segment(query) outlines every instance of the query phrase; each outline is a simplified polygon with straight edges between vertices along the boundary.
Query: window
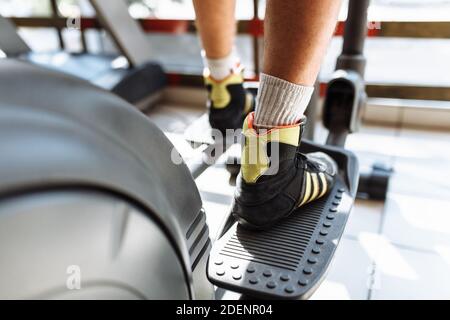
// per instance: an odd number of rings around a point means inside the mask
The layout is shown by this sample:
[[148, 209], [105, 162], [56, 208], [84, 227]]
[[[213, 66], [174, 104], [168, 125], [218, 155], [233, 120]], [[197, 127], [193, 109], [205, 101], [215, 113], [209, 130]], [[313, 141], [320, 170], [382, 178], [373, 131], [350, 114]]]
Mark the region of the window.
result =
[[[194, 19], [195, 15], [192, 0], [127, 0], [130, 4], [130, 14], [136, 18], [147, 18], [152, 17], [162, 19]], [[243, 20], [253, 19], [253, 0], [238, 0], [236, 3], [236, 18]]]
[[373, 21], [450, 21], [450, 0], [425, 0], [427, 1], [419, 0], [372, 0], [371, 6], [369, 12], [369, 19]]
[[7, 17], [13, 16], [18, 17], [41, 16], [51, 16], [51, 8], [49, 0], [0, 0], [0, 14]]
[[[371, 0], [371, 5], [369, 11], [369, 20], [374, 21], [450, 21], [450, 0]], [[265, 4], [267, 0], [259, 0], [259, 5], [258, 16], [264, 19]], [[340, 15], [340, 20], [346, 20], [346, 12], [348, 4], [348, 0], [344, 0], [344, 1]]]

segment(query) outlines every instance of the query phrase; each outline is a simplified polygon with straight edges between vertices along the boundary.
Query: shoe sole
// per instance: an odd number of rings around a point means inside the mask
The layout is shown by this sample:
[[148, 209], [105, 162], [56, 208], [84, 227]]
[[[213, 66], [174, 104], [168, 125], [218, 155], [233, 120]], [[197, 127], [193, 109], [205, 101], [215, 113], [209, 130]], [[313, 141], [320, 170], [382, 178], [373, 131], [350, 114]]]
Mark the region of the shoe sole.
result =
[[[237, 214], [233, 212], [231, 213], [235, 220], [244, 228], [251, 231], [264, 231], [269, 229], [278, 223], [282, 220], [287, 218], [297, 210], [302, 207], [297, 207], [292, 210], [283, 216], [265, 225], [256, 225], [249, 222], [245, 219], [241, 217]], [[334, 186], [334, 180], [333, 183], [330, 187], [329, 189], [321, 198], [326, 197], [333, 188]], [[316, 201], [320, 199], [320, 198], [318, 198], [313, 201]]]

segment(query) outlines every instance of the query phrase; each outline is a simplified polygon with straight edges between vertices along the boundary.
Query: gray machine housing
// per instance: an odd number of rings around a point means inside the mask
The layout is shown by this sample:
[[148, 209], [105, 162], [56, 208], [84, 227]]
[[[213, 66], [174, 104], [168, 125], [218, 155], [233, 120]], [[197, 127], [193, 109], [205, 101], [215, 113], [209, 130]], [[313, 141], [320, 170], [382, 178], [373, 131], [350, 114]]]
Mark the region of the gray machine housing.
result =
[[74, 77], [13, 59], [0, 59], [0, 253], [0, 298], [14, 299], [47, 298], [181, 298], [213, 298], [213, 288], [206, 278], [206, 263], [210, 248], [209, 233], [199, 194], [188, 168], [169, 161], [173, 146], [159, 129], [147, 118], [121, 99], [110, 93]]

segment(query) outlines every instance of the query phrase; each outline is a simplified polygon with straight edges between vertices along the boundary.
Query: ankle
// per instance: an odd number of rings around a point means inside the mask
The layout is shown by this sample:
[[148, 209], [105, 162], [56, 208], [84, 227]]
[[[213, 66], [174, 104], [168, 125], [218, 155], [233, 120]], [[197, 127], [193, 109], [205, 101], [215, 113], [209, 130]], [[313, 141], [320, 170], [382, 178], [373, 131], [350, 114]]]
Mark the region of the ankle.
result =
[[202, 52], [205, 67], [208, 71], [208, 75], [215, 80], [218, 81], [224, 80], [226, 78], [236, 70], [237, 70], [240, 64], [239, 59], [234, 49], [233, 49], [230, 54], [221, 58], [217, 58], [213, 59], [206, 57], [206, 53]]
[[258, 129], [270, 129], [276, 127], [291, 125], [299, 123], [303, 117], [304, 113], [314, 91], [314, 87], [295, 84], [282, 79], [278, 78], [262, 73], [261, 78], [260, 86], [257, 99], [257, 103], [255, 115], [255, 127]]

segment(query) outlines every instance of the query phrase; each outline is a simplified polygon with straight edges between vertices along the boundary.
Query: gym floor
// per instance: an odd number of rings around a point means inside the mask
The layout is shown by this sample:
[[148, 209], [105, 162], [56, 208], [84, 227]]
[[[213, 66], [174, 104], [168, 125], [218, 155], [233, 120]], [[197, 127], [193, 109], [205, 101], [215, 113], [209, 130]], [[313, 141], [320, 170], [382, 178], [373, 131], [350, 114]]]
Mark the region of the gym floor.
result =
[[[359, 133], [351, 135], [348, 140], [347, 147], [358, 155], [361, 167], [367, 166], [378, 160], [393, 167], [394, 171], [386, 202], [362, 200], [357, 201], [328, 277], [312, 298], [317, 299], [440, 299], [450, 296], [450, 206], [450, 131], [439, 131], [428, 128], [418, 128], [404, 127], [400, 121], [393, 126], [373, 125], [363, 125]], [[229, 208], [234, 189], [229, 180], [229, 175], [225, 168], [226, 157], [224, 157], [214, 166], [209, 168], [196, 181], [200, 189], [207, 215], [211, 239], [215, 238], [218, 227]], [[178, 141], [183, 140], [183, 132], [189, 124], [202, 115], [204, 111], [201, 106], [184, 106], [166, 103], [156, 107], [149, 112], [150, 117], [170, 138]], [[316, 136], [321, 143], [327, 134], [323, 127], [318, 127]], [[237, 298], [235, 294], [229, 293], [224, 298]]]

